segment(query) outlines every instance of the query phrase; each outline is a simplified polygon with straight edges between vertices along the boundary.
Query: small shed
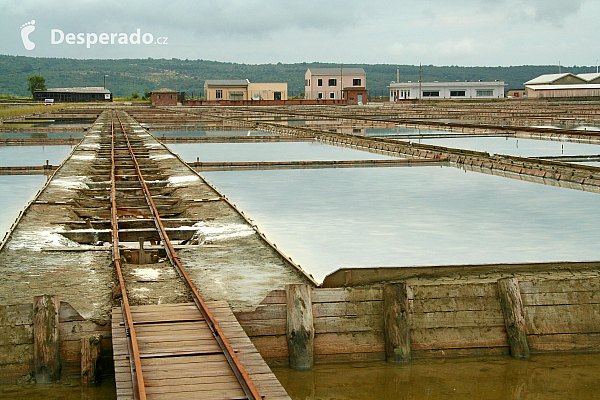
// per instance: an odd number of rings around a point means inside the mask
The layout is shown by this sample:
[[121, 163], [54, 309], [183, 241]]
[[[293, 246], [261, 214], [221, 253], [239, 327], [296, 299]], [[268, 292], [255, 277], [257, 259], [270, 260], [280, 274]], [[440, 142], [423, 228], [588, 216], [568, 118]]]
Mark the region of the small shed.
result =
[[151, 104], [154, 105], [164, 106], [177, 105], [178, 103], [178, 92], [166, 87], [162, 87], [158, 89], [151, 92]]
[[367, 91], [366, 87], [347, 87], [343, 89], [343, 98], [347, 104], [365, 104], [367, 101]]

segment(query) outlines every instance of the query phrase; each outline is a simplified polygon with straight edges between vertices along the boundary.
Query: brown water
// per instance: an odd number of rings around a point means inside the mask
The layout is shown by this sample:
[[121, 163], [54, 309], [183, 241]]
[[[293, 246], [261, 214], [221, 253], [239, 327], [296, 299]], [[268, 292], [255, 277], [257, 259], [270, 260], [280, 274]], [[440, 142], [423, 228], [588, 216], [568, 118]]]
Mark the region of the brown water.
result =
[[393, 365], [384, 362], [318, 365], [311, 371], [305, 372], [292, 371], [286, 367], [274, 367], [273, 371], [294, 400], [335, 399], [507, 399], [513, 400], [564, 399], [600, 399], [600, 354], [568, 354], [564, 355], [535, 355], [528, 361], [515, 360], [509, 357], [493, 357], [414, 360], [405, 365]]
[[102, 384], [97, 386], [84, 386], [80, 384], [78, 380], [65, 380], [51, 384], [40, 384], [0, 385], [0, 399], [9, 399], [32, 400], [42, 399], [47, 400], [77, 399], [86, 400], [103, 400], [116, 399], [115, 381], [113, 376], [103, 377]]

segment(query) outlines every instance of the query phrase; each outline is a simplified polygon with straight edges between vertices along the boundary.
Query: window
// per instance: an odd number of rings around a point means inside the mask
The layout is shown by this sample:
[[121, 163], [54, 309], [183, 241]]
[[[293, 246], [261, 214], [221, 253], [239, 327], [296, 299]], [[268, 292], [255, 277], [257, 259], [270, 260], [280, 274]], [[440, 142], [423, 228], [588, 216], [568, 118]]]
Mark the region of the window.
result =
[[161, 99], [161, 95], [159, 93], [158, 95], [158, 99]]
[[320, 77], [317, 81], [318, 86], [323, 86], [323, 79], [320, 79]]
[[360, 78], [356, 79], [357, 78], [353, 79], [353, 86], [361, 86], [361, 84], [362, 80]]
[[329, 98], [331, 99], [335, 99], [335, 92], [330, 92], [329, 94]]
[[274, 100], [281, 100], [282, 98], [282, 92], [274, 92]]
[[173, 96], [171, 93], [169, 96], [169, 99], [172, 99], [173, 97]]
[[328, 85], [331, 86], [337, 86], [337, 79], [335, 78], [331, 79], [328, 80]]
[[223, 91], [221, 90], [216, 90], [216, 98], [218, 99], [222, 99], [223, 97]]
[[318, 92], [317, 99], [323, 99], [323, 92]]
[[439, 97], [439, 91], [423, 91], [422, 94], [423, 97]]
[[476, 95], [482, 97], [480, 96], [485, 96], [489, 97], [493, 96], [493, 90], [477, 90]]
[[310, 80], [309, 79], [305, 79], [305, 86], [310, 86]]
[[466, 91], [464, 90], [451, 90], [450, 92], [450, 96], [453, 97], [462, 97], [466, 96]]

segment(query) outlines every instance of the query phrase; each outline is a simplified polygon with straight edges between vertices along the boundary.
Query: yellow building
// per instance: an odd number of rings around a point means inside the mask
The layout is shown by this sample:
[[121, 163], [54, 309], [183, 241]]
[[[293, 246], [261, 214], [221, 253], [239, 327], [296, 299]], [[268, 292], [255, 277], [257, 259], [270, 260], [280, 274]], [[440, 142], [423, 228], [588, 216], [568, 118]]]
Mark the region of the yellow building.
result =
[[288, 92], [287, 87], [287, 83], [252, 83], [247, 79], [239, 79], [235, 80], [206, 80], [204, 86], [204, 96], [207, 101], [221, 101], [225, 100], [230, 101], [253, 100], [287, 100]]

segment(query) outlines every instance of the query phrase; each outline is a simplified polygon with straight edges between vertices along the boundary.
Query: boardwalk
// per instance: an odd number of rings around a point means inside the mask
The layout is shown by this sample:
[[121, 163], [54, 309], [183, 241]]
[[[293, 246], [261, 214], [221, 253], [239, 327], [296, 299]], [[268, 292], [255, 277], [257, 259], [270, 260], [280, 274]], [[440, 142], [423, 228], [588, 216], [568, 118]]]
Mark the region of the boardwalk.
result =
[[[193, 303], [135, 306], [131, 307], [138, 338], [138, 342], [147, 395], [147, 399], [242, 399], [246, 398], [223, 353], [218, 346], [200, 313]], [[289, 399], [285, 391], [242, 329], [225, 301], [209, 302], [210, 310], [219, 322], [241, 362], [264, 399]], [[118, 399], [133, 399], [133, 390], [127, 344], [121, 309], [116, 307], [113, 311], [112, 329], [116, 382]]]

